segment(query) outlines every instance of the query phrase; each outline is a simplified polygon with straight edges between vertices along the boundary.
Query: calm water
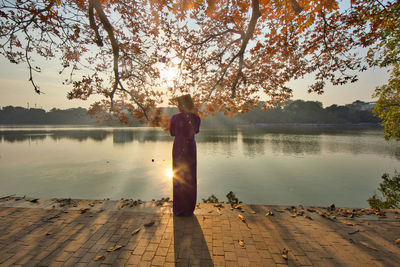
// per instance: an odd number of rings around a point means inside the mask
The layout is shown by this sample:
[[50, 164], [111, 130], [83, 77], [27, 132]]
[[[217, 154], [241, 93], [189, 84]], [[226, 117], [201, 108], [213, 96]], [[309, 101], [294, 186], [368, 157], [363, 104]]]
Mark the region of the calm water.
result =
[[[221, 201], [226, 201], [226, 194], [232, 190], [243, 202], [258, 204], [329, 205], [334, 203], [338, 206], [367, 207], [367, 200], [378, 187], [382, 173], [386, 172], [393, 173], [395, 169], [400, 169], [399, 143], [385, 141], [380, 130], [319, 129], [313, 128], [295, 129], [260, 128], [254, 129], [242, 128], [231, 130], [204, 130], [196, 137], [198, 154], [198, 202], [214, 193]], [[20, 196], [43, 197], [65, 197], [95, 199], [109, 198], [113, 199], [128, 198], [150, 200], [172, 195], [172, 180], [167, 174], [171, 167], [171, 153], [173, 140], [167, 133], [149, 128], [97, 128], [75, 127], [0, 127], [0, 195], [16, 194]]]

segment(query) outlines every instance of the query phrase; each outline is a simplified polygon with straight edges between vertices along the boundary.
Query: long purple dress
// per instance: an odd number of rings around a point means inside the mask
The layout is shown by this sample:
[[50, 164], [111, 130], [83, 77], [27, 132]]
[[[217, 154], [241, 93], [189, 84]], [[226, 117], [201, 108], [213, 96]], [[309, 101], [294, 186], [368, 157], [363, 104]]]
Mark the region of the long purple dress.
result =
[[171, 118], [170, 131], [171, 136], [175, 136], [172, 155], [173, 155], [173, 171], [174, 175], [173, 180], [173, 211], [174, 215], [191, 216], [195, 208], [197, 196], [197, 161], [196, 144], [194, 136], [199, 132], [200, 123], [200, 119], [196, 114], [180, 112]]

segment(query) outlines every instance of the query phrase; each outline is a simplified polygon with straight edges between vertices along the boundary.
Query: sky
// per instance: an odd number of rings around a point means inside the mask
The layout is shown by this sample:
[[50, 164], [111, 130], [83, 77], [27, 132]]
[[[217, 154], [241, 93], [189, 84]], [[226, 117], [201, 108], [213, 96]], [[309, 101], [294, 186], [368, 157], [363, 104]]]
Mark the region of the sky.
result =
[[[29, 72], [27, 66], [22, 63], [17, 65], [10, 63], [5, 59], [0, 57], [0, 107], [11, 105], [16, 106], [28, 107], [28, 102], [30, 108], [34, 107], [46, 109], [47, 111], [55, 107], [62, 109], [81, 107], [88, 108], [96, 99], [93, 98], [86, 101], [80, 100], [68, 100], [66, 96], [71, 87], [70, 85], [62, 85], [62, 81], [67, 77], [57, 74], [61, 67], [53, 62], [41, 62], [42, 72], [34, 74], [35, 83], [39, 85], [44, 94], [39, 95], [35, 93], [29, 80]], [[359, 74], [359, 81], [355, 83], [338, 86], [334, 86], [328, 83], [325, 90], [324, 94], [320, 95], [313, 93], [307, 93], [307, 86], [312, 83], [311, 77], [290, 82], [288, 86], [293, 89], [293, 100], [299, 99], [322, 102], [324, 108], [333, 104], [343, 105], [351, 103], [356, 100], [361, 100], [367, 102], [377, 100], [372, 98], [375, 87], [386, 83], [388, 78], [388, 74], [386, 70], [376, 68], [365, 71]]]

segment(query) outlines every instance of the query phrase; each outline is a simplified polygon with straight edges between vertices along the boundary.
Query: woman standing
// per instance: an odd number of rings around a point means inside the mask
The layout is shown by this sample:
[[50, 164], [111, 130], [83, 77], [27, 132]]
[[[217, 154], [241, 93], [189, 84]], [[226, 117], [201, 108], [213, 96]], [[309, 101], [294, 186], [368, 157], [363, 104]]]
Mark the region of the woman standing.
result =
[[195, 208], [197, 196], [197, 159], [196, 144], [194, 136], [199, 132], [200, 122], [200, 118], [195, 113], [195, 109], [190, 95], [183, 95], [177, 99], [178, 105], [179, 113], [172, 116], [170, 124], [170, 132], [171, 136], [175, 136], [172, 153], [173, 157], [173, 211], [174, 215], [191, 216]]

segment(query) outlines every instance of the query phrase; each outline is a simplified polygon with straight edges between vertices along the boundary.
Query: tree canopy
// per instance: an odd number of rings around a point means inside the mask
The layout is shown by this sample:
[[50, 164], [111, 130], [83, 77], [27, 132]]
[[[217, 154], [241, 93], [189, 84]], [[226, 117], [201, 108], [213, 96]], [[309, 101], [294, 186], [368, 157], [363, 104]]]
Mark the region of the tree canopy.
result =
[[[291, 97], [292, 89], [286, 86], [289, 81], [310, 74], [314, 75], [316, 81], [309, 86], [309, 92], [322, 93], [327, 82], [337, 85], [357, 81], [357, 72], [365, 70], [368, 65], [388, 66], [398, 61], [398, 43], [391, 30], [399, 28], [397, 22], [399, 1], [352, 0], [349, 6], [340, 6], [336, 0], [251, 0], [183, 0], [179, 1], [165, 0], [79, 0], [75, 1], [55, 0], [0, 0], [0, 53], [12, 63], [24, 63], [28, 66], [31, 84], [37, 93], [41, 93], [41, 88], [35, 82], [35, 72], [40, 72], [40, 66], [35, 65], [34, 60], [38, 56], [48, 59], [58, 58], [61, 64], [60, 73], [69, 72], [69, 78], [63, 82], [72, 86], [68, 99], [76, 98], [85, 100], [94, 95], [100, 95], [103, 99], [91, 105], [90, 112], [98, 116], [117, 116], [122, 123], [132, 117], [164, 128], [168, 127], [168, 117], [162, 114], [160, 105], [183, 93], [191, 93], [201, 115], [213, 114], [218, 111], [231, 115], [240, 112], [246, 112], [256, 107], [261, 95], [269, 96], [263, 107], [267, 108], [283, 103]], [[171, 83], [166, 83], [162, 78], [165, 69], [176, 69], [176, 76]], [[372, 47], [368, 62], [355, 51], [360, 47]]]

